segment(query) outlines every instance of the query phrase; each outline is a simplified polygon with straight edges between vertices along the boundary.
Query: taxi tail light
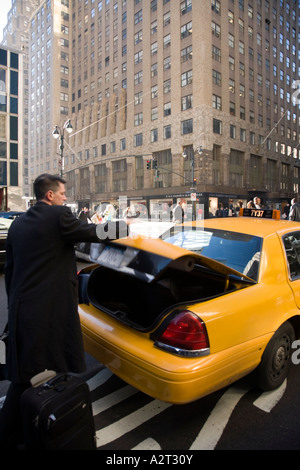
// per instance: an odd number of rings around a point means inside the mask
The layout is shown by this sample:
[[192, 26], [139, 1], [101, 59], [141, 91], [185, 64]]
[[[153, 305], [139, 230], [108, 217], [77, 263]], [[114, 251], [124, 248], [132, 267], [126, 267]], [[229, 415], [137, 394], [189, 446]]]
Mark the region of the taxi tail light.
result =
[[167, 325], [162, 325], [163, 331], [161, 328], [157, 339], [156, 337], [155, 345], [160, 348], [179, 355], [192, 357], [209, 354], [209, 340], [204, 322], [197, 316], [188, 310], [187, 310], [185, 310], [180, 312], [175, 316], [172, 319]]

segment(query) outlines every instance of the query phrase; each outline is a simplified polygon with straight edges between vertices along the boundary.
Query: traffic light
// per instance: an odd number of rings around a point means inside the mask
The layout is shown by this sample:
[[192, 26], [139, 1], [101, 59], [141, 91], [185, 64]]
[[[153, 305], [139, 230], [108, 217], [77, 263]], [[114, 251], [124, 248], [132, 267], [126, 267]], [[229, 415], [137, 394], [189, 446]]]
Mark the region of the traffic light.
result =
[[147, 160], [147, 167], [146, 165], [147, 170], [150, 169], [151, 169], [151, 160]]
[[157, 160], [155, 159], [153, 159], [153, 169], [157, 170], [158, 166], [157, 165]]
[[156, 170], [155, 174], [156, 178], [159, 178], [160, 174], [160, 171], [158, 170]]
[[197, 178], [194, 177], [193, 180], [193, 184], [196, 184], [197, 182]]

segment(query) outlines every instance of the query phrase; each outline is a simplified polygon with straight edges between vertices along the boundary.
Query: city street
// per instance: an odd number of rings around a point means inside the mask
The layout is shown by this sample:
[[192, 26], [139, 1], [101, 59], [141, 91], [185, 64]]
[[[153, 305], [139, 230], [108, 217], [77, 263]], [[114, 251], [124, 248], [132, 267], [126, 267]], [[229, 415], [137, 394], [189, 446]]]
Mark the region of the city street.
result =
[[[93, 404], [93, 409], [97, 434], [97, 446], [99, 450], [159, 450], [165, 452], [172, 450], [179, 451], [214, 450], [272, 450], [300, 450], [300, 397], [298, 391], [300, 387], [300, 367], [294, 365], [288, 378], [281, 388], [273, 392], [263, 393], [251, 385], [251, 376], [200, 400], [186, 405], [173, 405], [152, 399], [122, 381], [105, 368], [89, 381]], [[2, 331], [6, 318], [6, 300], [3, 271], [0, 275], [0, 331]], [[8, 382], [0, 382], [0, 403], [5, 394]], [[93, 358], [87, 356], [88, 364], [94, 364]]]

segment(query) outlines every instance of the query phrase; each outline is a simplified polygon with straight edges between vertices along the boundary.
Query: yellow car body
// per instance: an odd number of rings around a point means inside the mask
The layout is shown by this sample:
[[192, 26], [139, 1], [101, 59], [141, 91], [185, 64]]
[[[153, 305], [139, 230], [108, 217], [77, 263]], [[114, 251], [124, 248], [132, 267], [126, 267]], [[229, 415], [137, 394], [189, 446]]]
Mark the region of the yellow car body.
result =
[[[79, 312], [86, 350], [123, 380], [149, 395], [163, 401], [180, 404], [196, 400], [234, 382], [263, 365], [267, 360], [282, 364], [288, 369], [290, 363], [292, 342], [300, 334], [300, 275], [291, 275], [285, 243], [296, 233], [300, 232], [300, 224], [279, 220], [258, 219], [247, 217], [212, 219], [192, 223], [196, 228], [204, 225], [204, 231], [216, 229], [233, 235], [237, 233], [261, 239], [262, 245], [257, 279], [253, 280], [245, 275], [239, 278], [239, 272], [217, 261], [159, 239], [128, 238], [116, 241], [112, 245], [145, 252], [150, 256], [157, 255], [168, 258], [171, 263], [182, 263], [184, 271], [191, 271], [190, 263], [202, 263], [201, 271], [206, 269], [214, 284], [219, 275], [224, 277], [224, 292], [198, 300], [182, 301], [166, 310], [150, 328], [137, 328], [125, 322], [117, 315], [112, 315], [88, 299], [79, 304]], [[176, 311], [190, 312], [201, 319], [205, 326], [207, 345], [198, 356], [179, 355], [159, 347], [156, 333]], [[294, 334], [286, 341], [287, 333], [283, 334], [277, 347], [276, 338], [287, 322], [292, 326]], [[116, 284], [111, 286], [111, 297], [120, 287], [117, 269], [115, 275]], [[82, 272], [88, 279], [95, 266], [91, 266]], [[233, 278], [233, 284], [229, 290], [226, 286], [229, 277]], [[101, 287], [108, 289], [104, 282], [103, 286], [99, 285], [99, 299], [101, 299]], [[138, 308], [143, 316], [143, 306], [141, 301]], [[289, 356], [286, 365], [284, 355]], [[150, 301], [145, 297], [145, 304]]]

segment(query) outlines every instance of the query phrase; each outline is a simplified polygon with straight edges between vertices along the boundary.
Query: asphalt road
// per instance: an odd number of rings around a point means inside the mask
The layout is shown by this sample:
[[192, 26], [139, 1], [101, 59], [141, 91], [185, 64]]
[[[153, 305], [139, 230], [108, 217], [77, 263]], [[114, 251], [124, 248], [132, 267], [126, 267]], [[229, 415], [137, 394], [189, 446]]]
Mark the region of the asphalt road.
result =
[[[201, 450], [300, 450], [300, 365], [293, 365], [288, 378], [281, 388], [273, 392], [263, 393], [252, 385], [251, 376], [198, 401], [185, 405], [174, 405], [155, 400], [140, 392], [116, 377], [105, 367], [89, 382], [92, 398], [98, 449], [116, 453], [121, 450], [140, 450], [157, 451], [170, 455], [170, 451], [196, 453]], [[0, 271], [0, 332], [4, 327], [7, 314], [3, 274]], [[0, 403], [7, 390], [8, 382], [0, 382]], [[95, 365], [95, 360], [87, 355], [89, 365]]]

